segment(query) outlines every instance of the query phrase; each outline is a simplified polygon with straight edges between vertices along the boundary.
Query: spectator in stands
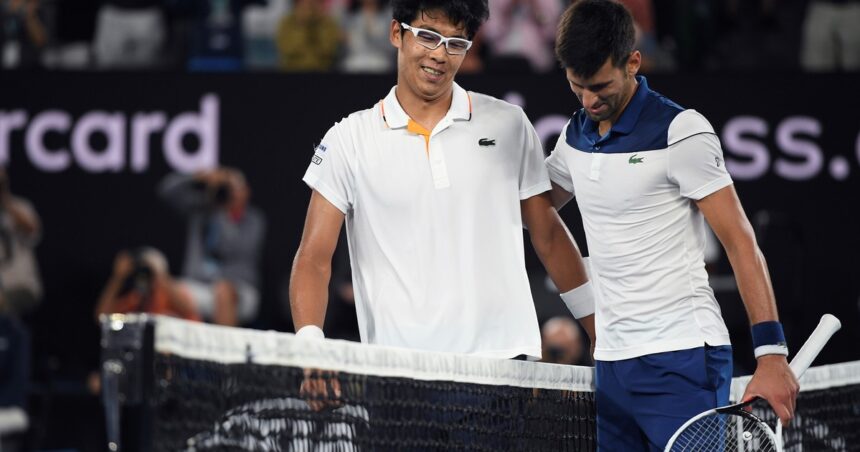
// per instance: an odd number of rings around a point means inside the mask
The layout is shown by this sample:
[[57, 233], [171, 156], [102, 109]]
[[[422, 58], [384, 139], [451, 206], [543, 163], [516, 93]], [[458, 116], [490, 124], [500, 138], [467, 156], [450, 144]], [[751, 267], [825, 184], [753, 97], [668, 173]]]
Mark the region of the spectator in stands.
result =
[[843, 70], [848, 71], [860, 71], [860, 0], [814, 0], [809, 3], [803, 26], [803, 40], [801, 54], [801, 63], [803, 68], [808, 71], [818, 72]]
[[553, 49], [557, 24], [561, 11], [561, 3], [557, 0], [494, 0], [489, 2], [490, 15], [482, 30], [486, 43], [494, 57], [513, 57], [526, 59], [534, 71], [546, 72], [556, 66]]
[[243, 11], [244, 46], [245, 50], [244, 61], [246, 69], [277, 69], [279, 63], [277, 49], [275, 41], [280, 20], [292, 9], [292, 0], [270, 0], [264, 5], [250, 5]]
[[391, 12], [382, 7], [382, 0], [354, 0], [343, 21], [345, 37], [344, 48], [345, 53], [342, 68], [345, 73], [384, 73], [393, 71], [396, 59], [396, 50], [391, 44], [388, 36], [391, 18]]
[[133, 69], [157, 67], [162, 62], [161, 57], [166, 36], [166, 26], [160, 0], [105, 0], [98, 13], [93, 48], [96, 67], [103, 69]]
[[577, 325], [571, 318], [564, 316], [556, 316], [546, 321], [541, 328], [542, 344], [542, 362], [573, 365], [589, 365], [582, 336]]
[[289, 71], [328, 71], [333, 68], [342, 38], [342, 33], [335, 19], [326, 12], [322, 3], [317, 0], [296, 0], [292, 11], [284, 17], [279, 25], [277, 43], [282, 69]]
[[265, 233], [266, 223], [262, 212], [249, 204], [250, 190], [243, 174], [234, 168], [220, 168], [213, 170], [199, 172], [193, 175], [170, 174], [159, 185], [159, 194], [169, 204], [186, 217], [188, 224], [187, 239], [182, 284], [189, 290], [201, 316], [218, 324], [233, 325], [247, 324], [255, 319], [259, 304], [259, 261]]
[[0, 43], [0, 51], [2, 51], [2, 67], [6, 69], [32, 69], [41, 66], [40, 60], [42, 49], [47, 45], [48, 35], [42, 15], [39, 0], [0, 0]]
[[9, 179], [5, 169], [0, 166], [0, 312], [4, 311], [14, 316], [20, 316], [32, 312], [40, 303], [42, 295], [42, 284], [34, 251], [41, 234], [41, 224], [38, 215], [30, 202], [23, 198], [15, 195], [11, 192]]
[[154, 248], [145, 247], [131, 251], [125, 250], [117, 254], [114, 263], [113, 272], [102, 292], [95, 313], [97, 319], [101, 314], [139, 312], [168, 315], [193, 320], [199, 320], [199, 315], [189, 292], [181, 285], [174, 281], [169, 272], [167, 261], [164, 255]]
[[185, 60], [188, 69], [192, 71], [237, 71], [244, 68], [244, 33], [242, 15], [247, 6], [255, 4], [264, 4], [266, 0], [164, 0], [175, 18], [176, 38], [180, 40], [187, 40], [188, 51]]

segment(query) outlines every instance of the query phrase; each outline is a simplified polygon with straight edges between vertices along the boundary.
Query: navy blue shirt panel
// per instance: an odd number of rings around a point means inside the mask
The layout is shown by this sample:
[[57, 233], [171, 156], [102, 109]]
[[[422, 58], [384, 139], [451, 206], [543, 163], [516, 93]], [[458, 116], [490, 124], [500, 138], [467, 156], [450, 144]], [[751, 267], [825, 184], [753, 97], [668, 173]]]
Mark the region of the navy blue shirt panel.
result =
[[612, 127], [608, 133], [601, 137], [598, 131], [598, 123], [590, 119], [583, 109], [578, 110], [572, 117], [566, 133], [566, 141], [569, 146], [581, 151], [595, 153], [628, 153], [664, 149], [668, 147], [668, 129], [675, 117], [685, 109], [649, 88], [645, 77], [637, 76], [638, 86], [636, 91], [618, 121]]

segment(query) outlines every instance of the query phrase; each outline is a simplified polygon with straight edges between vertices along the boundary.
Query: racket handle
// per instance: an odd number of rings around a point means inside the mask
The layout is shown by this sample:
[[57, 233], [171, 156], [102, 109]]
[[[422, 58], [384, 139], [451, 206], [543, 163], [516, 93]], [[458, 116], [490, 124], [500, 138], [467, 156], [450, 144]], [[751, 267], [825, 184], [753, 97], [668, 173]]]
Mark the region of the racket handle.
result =
[[830, 314], [824, 314], [817, 327], [791, 361], [790, 366], [796, 377], [799, 380], [812, 363], [824, 346], [829, 340], [841, 327], [841, 323], [838, 318]]

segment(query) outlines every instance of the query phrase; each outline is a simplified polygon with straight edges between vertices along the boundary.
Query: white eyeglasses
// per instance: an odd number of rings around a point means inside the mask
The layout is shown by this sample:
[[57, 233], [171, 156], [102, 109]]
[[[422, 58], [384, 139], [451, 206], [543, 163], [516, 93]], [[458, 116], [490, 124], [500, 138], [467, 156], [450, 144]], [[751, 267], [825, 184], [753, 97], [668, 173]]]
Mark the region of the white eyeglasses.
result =
[[453, 37], [445, 37], [440, 34], [433, 31], [411, 26], [405, 23], [401, 23], [401, 27], [413, 33], [418, 43], [427, 48], [433, 50], [444, 44], [448, 54], [455, 55], [464, 55], [472, 45], [472, 41], [461, 38]]

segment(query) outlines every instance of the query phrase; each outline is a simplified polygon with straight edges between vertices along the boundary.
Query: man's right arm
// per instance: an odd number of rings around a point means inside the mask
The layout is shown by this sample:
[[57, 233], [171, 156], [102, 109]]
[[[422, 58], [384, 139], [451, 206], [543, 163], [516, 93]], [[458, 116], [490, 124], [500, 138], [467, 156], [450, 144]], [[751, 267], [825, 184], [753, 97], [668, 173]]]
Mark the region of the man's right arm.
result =
[[315, 190], [312, 193], [306, 217], [302, 239], [294, 260], [291, 274], [289, 291], [291, 312], [294, 326], [297, 332], [303, 327], [312, 325], [322, 329], [328, 300], [328, 288], [331, 275], [332, 259], [344, 219], [344, 213]]

